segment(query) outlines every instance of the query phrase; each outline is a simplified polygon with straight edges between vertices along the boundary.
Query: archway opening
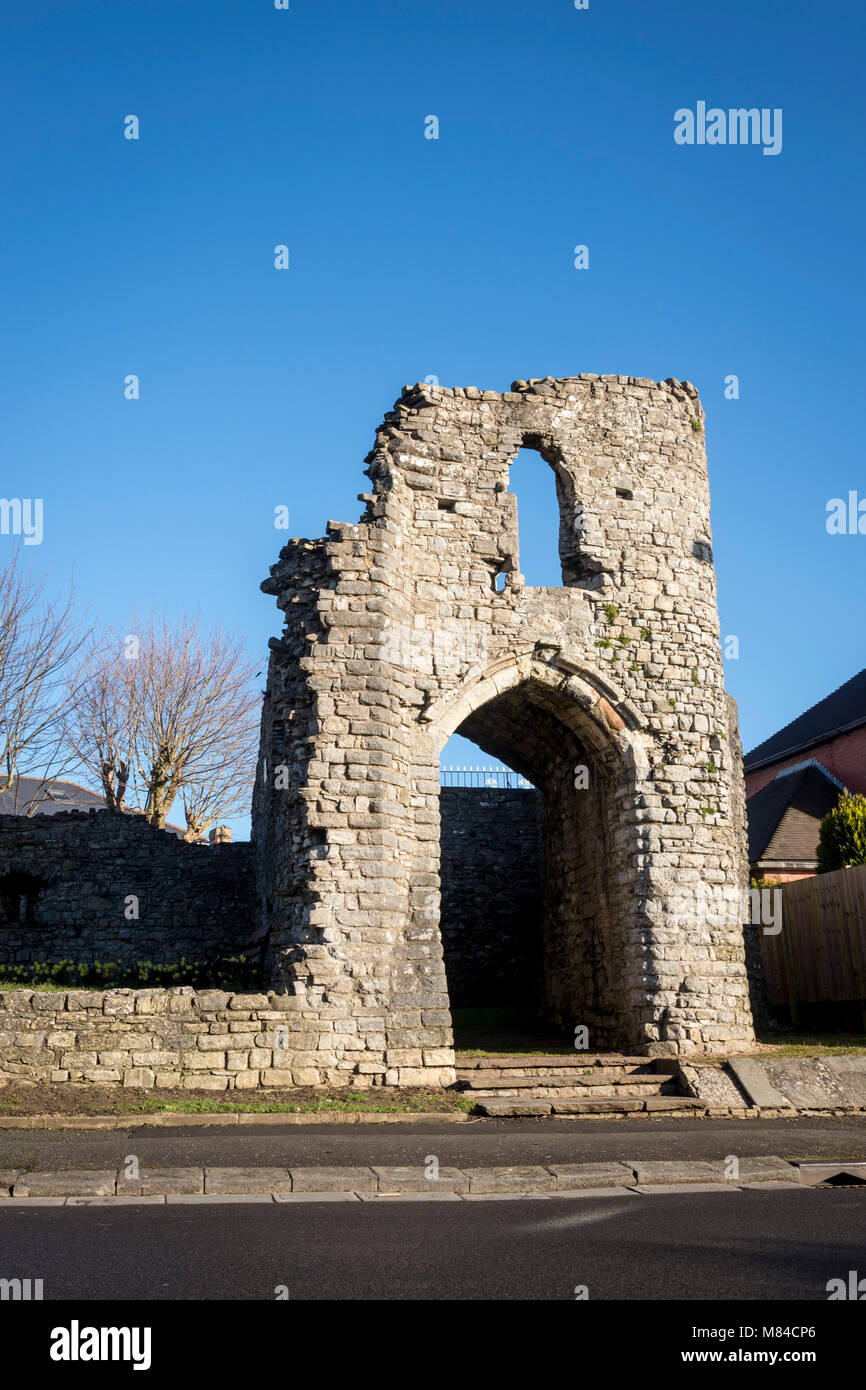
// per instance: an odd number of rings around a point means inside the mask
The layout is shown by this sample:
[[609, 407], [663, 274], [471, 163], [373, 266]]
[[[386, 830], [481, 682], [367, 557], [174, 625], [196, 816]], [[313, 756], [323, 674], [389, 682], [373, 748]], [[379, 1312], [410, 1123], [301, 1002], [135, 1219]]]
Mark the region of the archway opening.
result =
[[544, 877], [543, 802], [540, 792], [522, 773], [491, 757], [467, 738], [455, 735], [443, 751], [440, 778], [440, 932], [457, 1048], [496, 1048], [501, 1042], [513, 1047], [518, 1039], [534, 1043], [544, 1031], [540, 936]]
[[445, 970], [458, 1048], [573, 1047], [576, 1028], [586, 1026], [591, 1051], [606, 1047], [616, 1031], [617, 1000], [608, 889], [608, 827], [611, 796], [610, 774], [596, 748], [580, 734], [581, 712], [567, 722], [556, 709], [563, 697], [529, 679], [494, 696], [467, 716], [456, 733], [486, 754], [460, 771], [444, 756], [440, 804], [441, 929]]

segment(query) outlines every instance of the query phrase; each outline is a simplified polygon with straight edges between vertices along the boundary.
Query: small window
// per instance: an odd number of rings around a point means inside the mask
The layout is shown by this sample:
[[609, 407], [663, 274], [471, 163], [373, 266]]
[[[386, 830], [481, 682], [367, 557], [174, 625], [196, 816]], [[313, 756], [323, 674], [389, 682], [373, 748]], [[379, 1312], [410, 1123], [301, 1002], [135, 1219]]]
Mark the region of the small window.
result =
[[616, 496], [621, 499], [628, 500], [633, 500], [633, 494], [631, 490], [625, 488], [617, 487], [616, 490]]
[[34, 924], [36, 920], [36, 902], [39, 892], [45, 885], [43, 880], [33, 875], [22, 872], [12, 872], [0, 877], [0, 911], [4, 925], [23, 925]]

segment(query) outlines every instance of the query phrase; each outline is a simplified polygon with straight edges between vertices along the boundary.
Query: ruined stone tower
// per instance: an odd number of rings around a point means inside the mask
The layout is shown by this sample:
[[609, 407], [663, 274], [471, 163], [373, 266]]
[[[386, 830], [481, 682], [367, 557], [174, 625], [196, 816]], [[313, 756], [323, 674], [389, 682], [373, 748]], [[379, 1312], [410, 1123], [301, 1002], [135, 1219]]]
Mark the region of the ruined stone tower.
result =
[[[742, 1050], [753, 1038], [743, 944], [742, 895], [746, 885], [745, 813], [735, 709], [724, 690], [711, 542], [702, 408], [690, 383], [587, 375], [517, 383], [506, 393], [423, 385], [407, 388], [380, 428], [367, 461], [371, 487], [358, 525], [328, 522], [326, 539], [290, 541], [263, 586], [286, 615], [283, 637], [272, 642], [254, 815], [260, 905], [270, 933], [270, 978], [291, 991], [286, 1066], [295, 1080], [437, 1085], [453, 1079], [449, 1002], [439, 934], [439, 752], [457, 730], [536, 784], [544, 801], [543, 979], [548, 1016], [567, 1029], [586, 1024], [591, 1051], [616, 1048], [661, 1055]], [[536, 450], [555, 472], [563, 587], [527, 588], [520, 573], [516, 499], [509, 489], [509, 467], [521, 447]]]

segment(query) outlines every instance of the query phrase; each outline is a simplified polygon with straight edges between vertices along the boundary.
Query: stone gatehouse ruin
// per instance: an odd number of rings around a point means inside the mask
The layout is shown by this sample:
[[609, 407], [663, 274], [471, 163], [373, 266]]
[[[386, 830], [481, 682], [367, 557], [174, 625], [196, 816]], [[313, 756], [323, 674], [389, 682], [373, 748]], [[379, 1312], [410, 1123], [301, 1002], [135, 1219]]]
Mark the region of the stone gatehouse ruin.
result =
[[[286, 617], [282, 636], [272, 639], [250, 845], [193, 846], [111, 811], [0, 818], [0, 962], [164, 959], [267, 941], [260, 994], [182, 989], [0, 991], [0, 1077], [215, 1090], [323, 1084], [441, 1086], [455, 1081], [451, 1009], [477, 1004], [526, 1005], [566, 1038], [583, 1028], [587, 1048], [667, 1056], [745, 1051], [754, 1041], [749, 979], [759, 976], [756, 928], [744, 924], [747, 879], [743, 777], [735, 706], [723, 689], [701, 405], [689, 382], [587, 376], [515, 383], [510, 393], [408, 386], [377, 432], [359, 524], [328, 523], [325, 539], [290, 541], [264, 585]], [[517, 507], [508, 472], [520, 449], [535, 450], [555, 473], [562, 586], [528, 587], [520, 571]], [[527, 789], [440, 786], [440, 750], [457, 731], [515, 771]], [[141, 909], [134, 924], [123, 910], [132, 893]]]
[[[560, 1029], [587, 1028], [590, 1050], [621, 1049], [656, 1055], [741, 1051], [753, 1042], [741, 906], [746, 885], [745, 808], [735, 706], [725, 695], [716, 601], [702, 407], [691, 383], [584, 374], [576, 378], [517, 381], [508, 393], [421, 385], [407, 388], [376, 434], [359, 524], [328, 522], [324, 539], [290, 541], [263, 586], [285, 615], [284, 634], [272, 640], [253, 819], [259, 909], [269, 932], [270, 987], [288, 990], [286, 1067], [330, 1081], [416, 1085], [447, 1085], [454, 1077], [449, 991], [440, 932], [440, 750], [456, 731], [530, 780], [541, 796], [543, 851], [538, 968], [546, 1016]], [[562, 587], [528, 588], [520, 572], [516, 500], [509, 488], [509, 467], [521, 448], [537, 451], [556, 474]]]

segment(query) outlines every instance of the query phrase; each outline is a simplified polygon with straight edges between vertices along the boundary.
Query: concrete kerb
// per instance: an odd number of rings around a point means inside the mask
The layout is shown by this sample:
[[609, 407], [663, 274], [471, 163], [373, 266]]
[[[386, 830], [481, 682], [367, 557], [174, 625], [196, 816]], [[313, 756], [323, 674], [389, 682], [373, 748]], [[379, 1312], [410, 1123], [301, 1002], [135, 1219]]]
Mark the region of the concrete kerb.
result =
[[812, 1174], [777, 1156], [746, 1158], [732, 1171], [725, 1161], [636, 1161], [555, 1165], [446, 1168], [428, 1174], [424, 1167], [360, 1166], [356, 1167], [230, 1168], [211, 1167], [155, 1168], [128, 1179], [123, 1169], [38, 1172], [16, 1169], [0, 1170], [0, 1206], [34, 1202], [81, 1204], [177, 1203], [255, 1200], [261, 1201], [368, 1200], [466, 1200], [513, 1197], [549, 1198], [588, 1195], [648, 1195], [667, 1192], [813, 1187]]

